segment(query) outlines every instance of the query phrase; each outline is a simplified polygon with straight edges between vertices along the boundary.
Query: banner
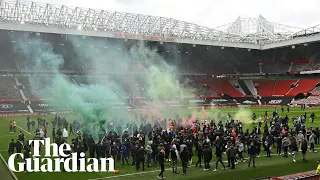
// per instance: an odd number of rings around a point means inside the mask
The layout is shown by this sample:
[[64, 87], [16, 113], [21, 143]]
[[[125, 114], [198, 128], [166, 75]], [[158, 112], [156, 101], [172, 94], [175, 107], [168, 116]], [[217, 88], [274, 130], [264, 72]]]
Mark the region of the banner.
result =
[[30, 112], [26, 104], [24, 104], [21, 102], [0, 102], [0, 113], [30, 113]]
[[244, 105], [248, 105], [252, 106], [250, 105], [255, 105], [259, 104], [257, 99], [253, 97], [242, 97], [238, 98], [235, 98], [236, 101], [240, 104]]
[[210, 105], [213, 106], [235, 106], [239, 103], [233, 99], [216, 98], [215, 98], [213, 99], [209, 99], [210, 101]]
[[5, 114], [1, 114], [0, 112], [0, 117], [15, 116], [19, 116], [34, 115], [39, 115], [39, 113], [17, 113]]
[[31, 102], [30, 106], [34, 112], [47, 113], [53, 112], [70, 111], [70, 108], [68, 106], [64, 106], [58, 107], [50, 103], [43, 101], [39, 101], [37, 102]]
[[292, 99], [292, 97], [262, 97], [260, 101], [261, 101], [262, 105], [286, 105], [291, 103]]

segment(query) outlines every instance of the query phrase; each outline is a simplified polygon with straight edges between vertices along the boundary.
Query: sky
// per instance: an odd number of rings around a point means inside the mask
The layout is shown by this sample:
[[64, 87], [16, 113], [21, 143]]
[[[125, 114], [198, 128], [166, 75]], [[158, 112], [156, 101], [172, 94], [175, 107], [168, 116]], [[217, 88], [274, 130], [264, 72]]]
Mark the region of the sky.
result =
[[260, 14], [270, 21], [278, 23], [303, 28], [308, 28], [320, 24], [319, 13], [320, 15], [320, 0], [249, 0], [34, 0], [37, 2], [66, 5], [77, 7], [81, 7], [114, 11], [134, 13], [172, 18], [190, 22], [200, 25], [213, 28], [222, 25], [230, 23], [236, 20], [239, 16], [244, 17], [250, 17], [257, 18]]

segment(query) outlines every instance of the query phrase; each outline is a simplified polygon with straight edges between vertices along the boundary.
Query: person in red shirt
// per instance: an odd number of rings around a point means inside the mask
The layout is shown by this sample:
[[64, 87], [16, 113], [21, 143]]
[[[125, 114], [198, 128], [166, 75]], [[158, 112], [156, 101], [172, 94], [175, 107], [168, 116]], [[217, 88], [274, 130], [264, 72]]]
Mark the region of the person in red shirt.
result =
[[11, 120], [9, 123], [9, 133], [13, 133], [13, 122]]
[[237, 135], [235, 131], [236, 130], [232, 130], [232, 135], [234, 138], [235, 140], [237, 136]]

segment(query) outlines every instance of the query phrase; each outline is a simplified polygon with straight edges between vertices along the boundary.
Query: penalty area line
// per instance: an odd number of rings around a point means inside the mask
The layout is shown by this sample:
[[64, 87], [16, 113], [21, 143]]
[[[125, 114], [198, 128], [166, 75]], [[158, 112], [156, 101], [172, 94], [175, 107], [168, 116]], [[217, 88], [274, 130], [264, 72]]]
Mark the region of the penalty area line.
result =
[[17, 127], [30, 135], [32, 135], [32, 134], [21, 127], [19, 126], [15, 126]]
[[12, 176], [15, 180], [18, 180], [17, 176], [12, 172], [7, 163], [3, 157], [1, 153], [0, 156], [0, 157], [3, 162], [6, 166]]

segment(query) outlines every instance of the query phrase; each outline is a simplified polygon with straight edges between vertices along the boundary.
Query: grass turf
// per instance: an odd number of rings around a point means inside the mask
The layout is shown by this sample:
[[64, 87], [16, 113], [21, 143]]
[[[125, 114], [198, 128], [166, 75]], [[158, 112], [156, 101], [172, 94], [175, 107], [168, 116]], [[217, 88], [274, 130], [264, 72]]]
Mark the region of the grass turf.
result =
[[[274, 156], [270, 159], [265, 157], [257, 158], [257, 168], [248, 168], [246, 163], [238, 163], [235, 170], [221, 170], [221, 165], [219, 165], [220, 169], [218, 172], [207, 171], [203, 171], [202, 168], [194, 167], [188, 167], [187, 176], [175, 175], [170, 171], [170, 165], [165, 167], [167, 168], [165, 175], [168, 179], [189, 179], [208, 178], [238, 180], [242, 180], [273, 176], [278, 176], [307, 171], [315, 169], [317, 165], [316, 161], [320, 159], [318, 153], [309, 153], [307, 154], [309, 162], [304, 164], [301, 160], [301, 153], [298, 153], [297, 158], [298, 162], [293, 164], [291, 155], [288, 159], [280, 156]], [[71, 179], [84, 180], [100, 178], [106, 177], [108, 179], [123, 179], [138, 178], [141, 180], [146, 179], [155, 179], [159, 172], [159, 166], [148, 168], [144, 171], [136, 171], [134, 167], [125, 165], [123, 166], [116, 162], [116, 168], [121, 172], [117, 175], [112, 173], [68, 173], [64, 172], [58, 173], [15, 173], [19, 180], [36, 180], [41, 179], [52, 180], [61, 179], [66, 180]], [[27, 129], [26, 124], [26, 117], [0, 117], [0, 152], [6, 160], [8, 157], [7, 148], [9, 143], [12, 138], [16, 139], [20, 130], [23, 129], [24, 132]], [[270, 107], [258, 107], [249, 109], [259, 116], [263, 116], [265, 111], [268, 111], [270, 115], [274, 108]], [[8, 122], [11, 120], [16, 120], [19, 127], [16, 133], [12, 134], [8, 133]], [[187, 109], [181, 109], [179, 110], [167, 110], [160, 113], [166, 113], [166, 117], [173, 117], [178, 112], [184, 114], [191, 112]], [[301, 108], [292, 108], [290, 113], [284, 113], [279, 115], [289, 114], [290, 120], [290, 124], [292, 124], [291, 117], [294, 115], [302, 115], [304, 112], [299, 109]], [[239, 110], [238, 108], [227, 108], [221, 110], [225, 113], [229, 113], [234, 116]], [[315, 109], [309, 110], [305, 110], [309, 116], [311, 112], [315, 112], [316, 116], [320, 116], [320, 109]], [[316, 119], [315, 123], [307, 122], [307, 127], [319, 127], [319, 123]], [[209, 117], [215, 114], [217, 110], [206, 110]], [[27, 139], [33, 138], [33, 134], [25, 133]], [[69, 121], [74, 118], [73, 114], [66, 117]], [[249, 122], [244, 128], [251, 128], [253, 125]], [[48, 135], [51, 136], [51, 123], [48, 130]], [[3, 174], [1, 169], [6, 167], [0, 166], [0, 173]], [[201, 112], [199, 111], [197, 116], [201, 117]], [[195, 162], [197, 158], [195, 156], [192, 162]], [[215, 163], [215, 156], [211, 162]], [[214, 169], [215, 164], [212, 164], [212, 169]], [[32, 121], [37, 117], [31, 117]], [[261, 155], [266, 155], [263, 151]], [[272, 152], [276, 151], [273, 147]]]

